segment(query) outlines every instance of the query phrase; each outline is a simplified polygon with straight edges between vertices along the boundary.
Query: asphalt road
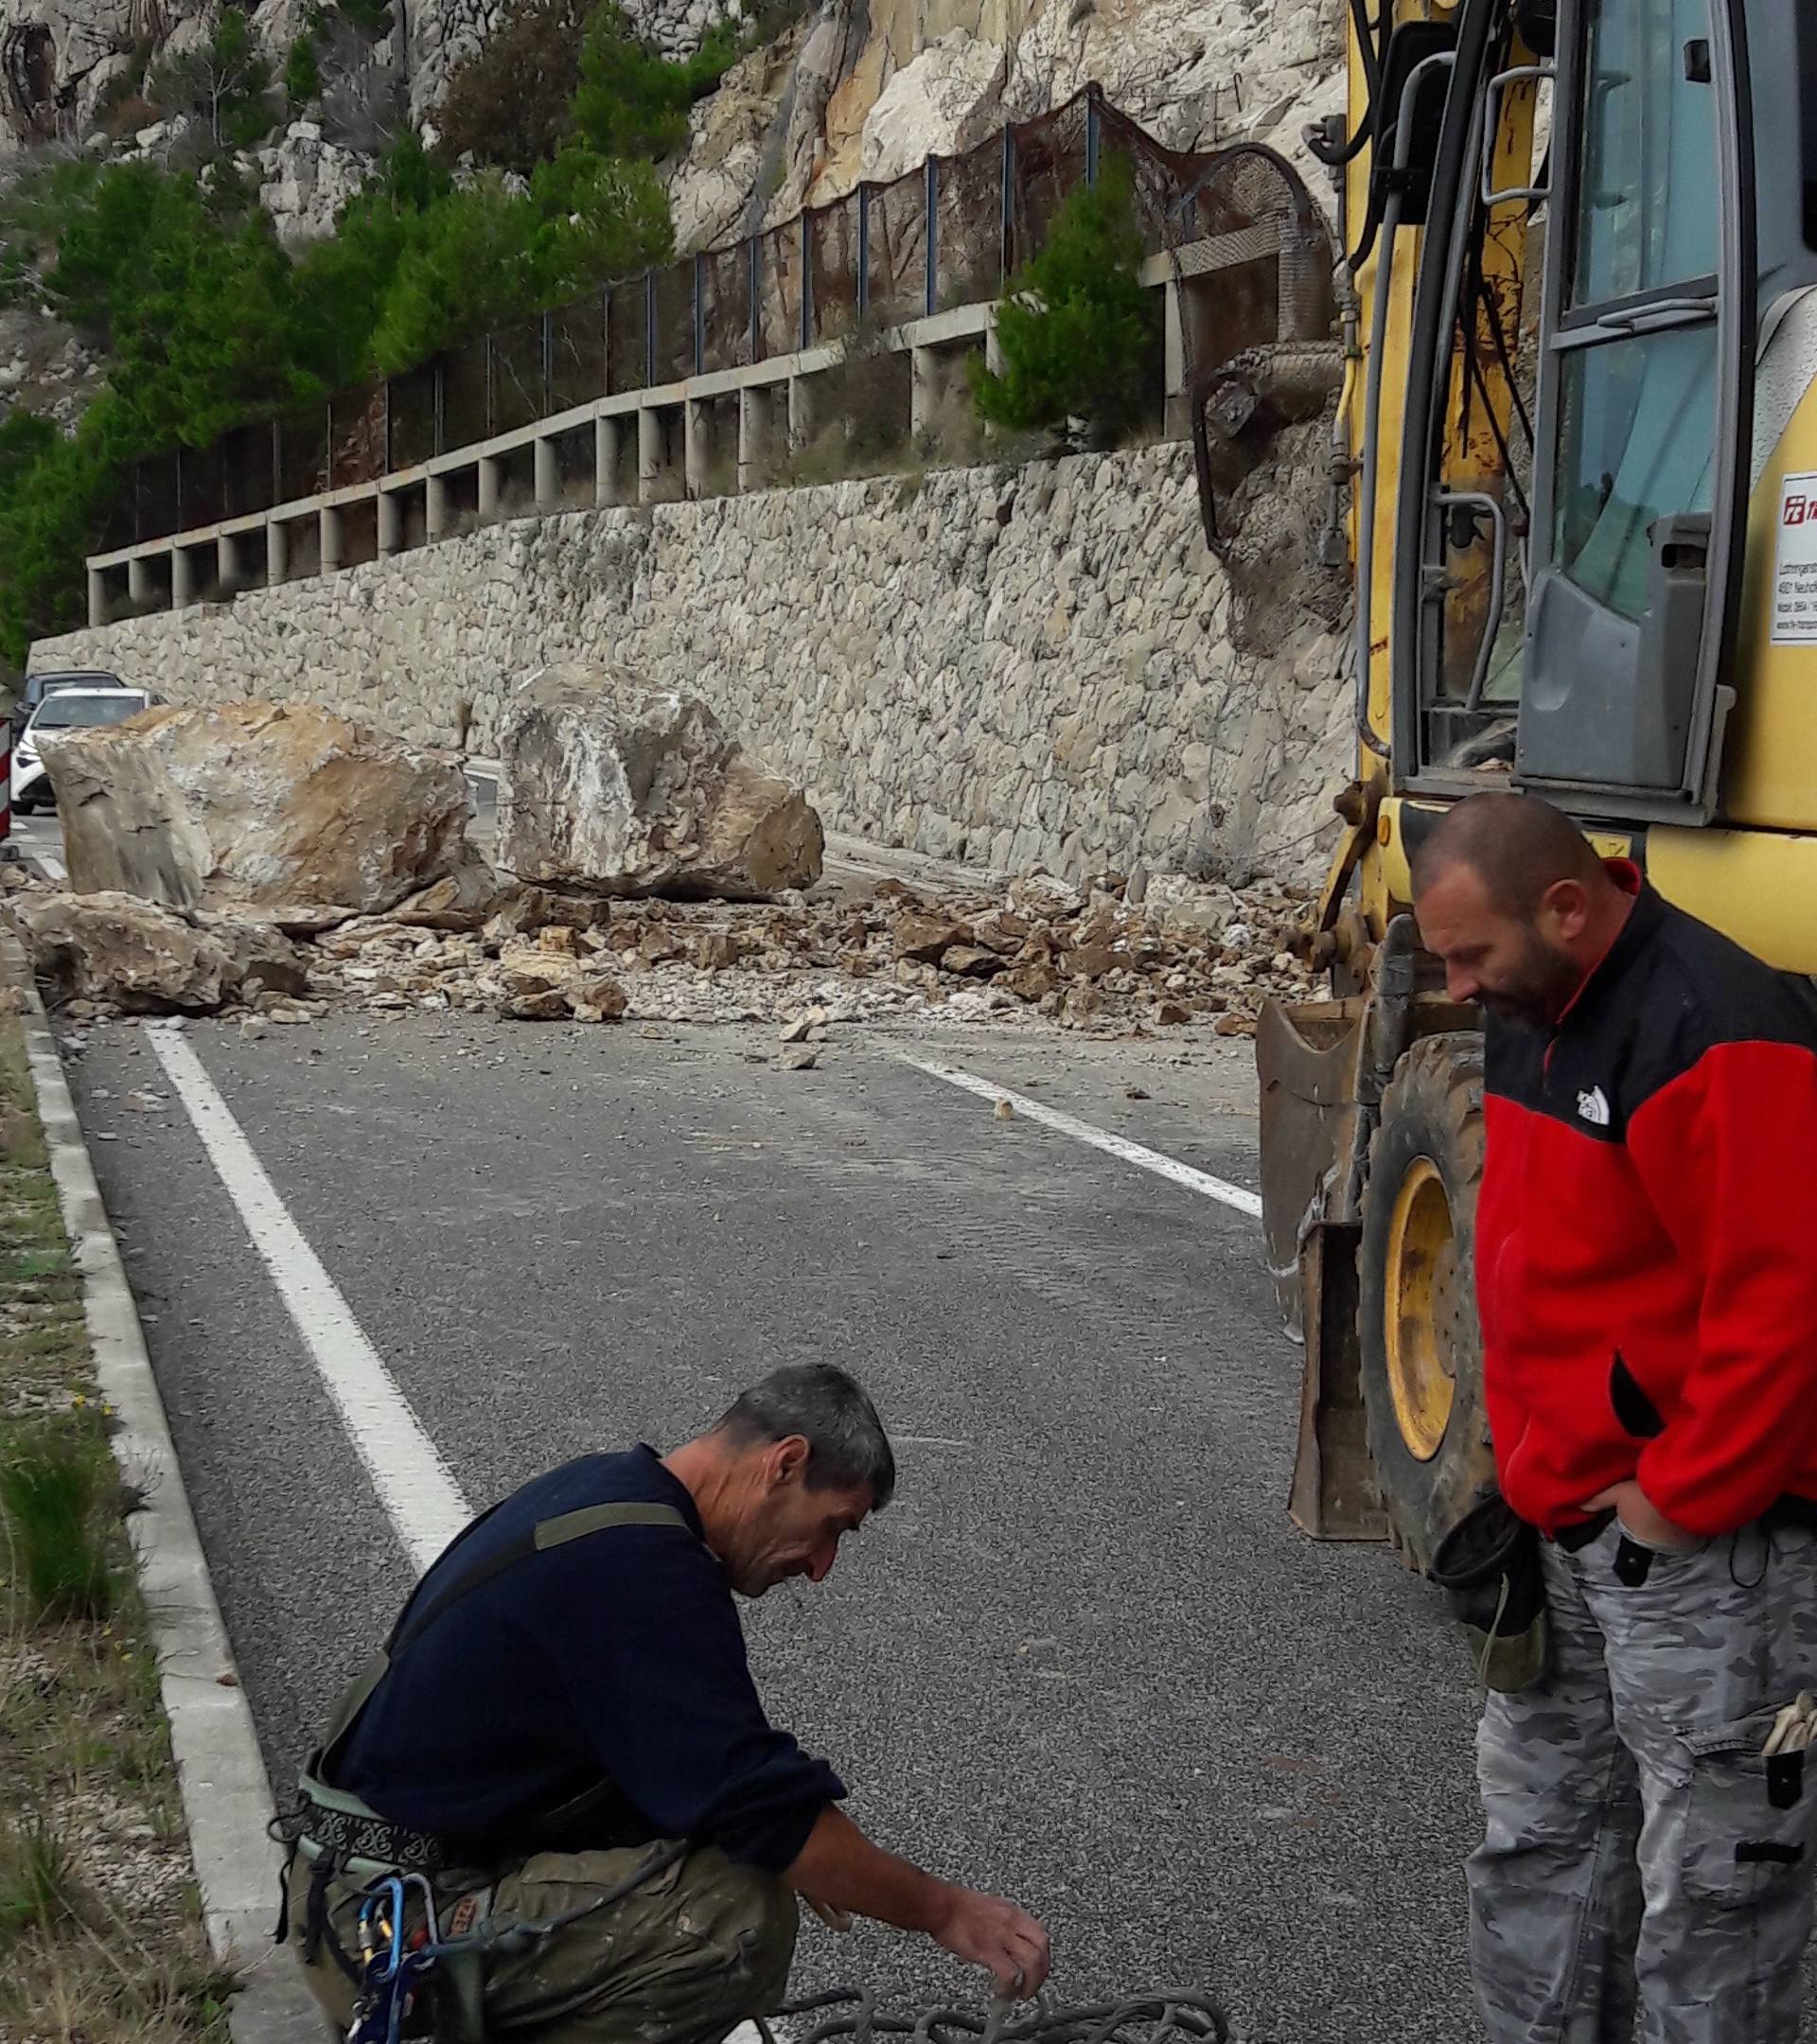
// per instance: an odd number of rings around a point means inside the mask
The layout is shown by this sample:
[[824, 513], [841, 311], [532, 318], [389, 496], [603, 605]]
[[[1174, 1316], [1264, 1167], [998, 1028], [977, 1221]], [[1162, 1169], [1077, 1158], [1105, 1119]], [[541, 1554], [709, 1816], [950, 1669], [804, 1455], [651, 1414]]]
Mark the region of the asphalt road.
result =
[[[883, 1037], [836, 1039], [813, 1072], [782, 1072], [757, 1031], [537, 1029], [447, 1016], [273, 1030], [260, 1041], [205, 1023], [185, 1032], [276, 1189], [466, 1493], [479, 1505], [574, 1452], [644, 1439], [670, 1445], [776, 1363], [831, 1357], [859, 1372], [903, 1443], [901, 1493], [821, 1588], [787, 1587], [748, 1612], [754, 1669], [774, 1714], [837, 1762], [873, 1834], [944, 1872], [1011, 1894], [1050, 1923], [1063, 1997], [1202, 1983], [1227, 1999], [1245, 2034], [1291, 2044], [1454, 2044], [1471, 2035], [1459, 1864], [1473, 1834], [1468, 1669], [1433, 1595], [1376, 1548], [1314, 1547], [1282, 1512], [1297, 1408], [1297, 1353], [1277, 1330], [1255, 1224], [1239, 1212], [908, 1069]], [[410, 1577], [400, 1541], [143, 1027], [96, 1028], [72, 1070], [274, 1781], [285, 1783], [347, 1673], [387, 1626]], [[956, 1031], [918, 1046], [1240, 1184], [1255, 1184], [1244, 1047], [1130, 1045]], [[922, 1998], [973, 1991], [933, 1947], [866, 1928], [841, 1942], [809, 1924], [796, 1977], [803, 1990], [843, 1978]]]

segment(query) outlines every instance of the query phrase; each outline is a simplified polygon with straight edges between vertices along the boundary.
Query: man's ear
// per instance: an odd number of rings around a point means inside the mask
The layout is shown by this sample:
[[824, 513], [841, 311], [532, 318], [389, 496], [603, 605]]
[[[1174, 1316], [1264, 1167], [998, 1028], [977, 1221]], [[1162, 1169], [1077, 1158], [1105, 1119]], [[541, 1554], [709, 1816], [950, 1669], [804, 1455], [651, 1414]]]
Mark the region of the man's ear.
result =
[[1588, 890], [1580, 880], [1568, 876], [1552, 884], [1542, 897], [1541, 907], [1545, 920], [1549, 920], [1559, 934], [1569, 940], [1580, 935], [1587, 922], [1589, 904]]
[[768, 1459], [772, 1487], [781, 1487], [803, 1479], [811, 1452], [809, 1444], [803, 1436], [795, 1434], [772, 1445], [768, 1453]]

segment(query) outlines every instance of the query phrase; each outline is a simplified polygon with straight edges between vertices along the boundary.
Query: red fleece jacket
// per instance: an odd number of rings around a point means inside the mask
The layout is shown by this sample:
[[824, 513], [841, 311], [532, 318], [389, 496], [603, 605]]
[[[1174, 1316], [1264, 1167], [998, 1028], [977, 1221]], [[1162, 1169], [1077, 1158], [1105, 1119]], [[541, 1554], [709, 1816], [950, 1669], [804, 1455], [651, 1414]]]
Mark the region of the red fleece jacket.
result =
[[1476, 1258], [1489, 1411], [1503, 1494], [1517, 1512], [1548, 1532], [1583, 1518], [1582, 1504], [1605, 1487], [1635, 1476], [1658, 1509], [1692, 1531], [1713, 1536], [1745, 1524], [1784, 1495], [1817, 1501], [1817, 995], [1663, 901], [1632, 868], [1614, 870], [1639, 896], [1621, 935], [1551, 1032], [1491, 1021], [1488, 1048], [1486, 1173], [1477, 1216]]

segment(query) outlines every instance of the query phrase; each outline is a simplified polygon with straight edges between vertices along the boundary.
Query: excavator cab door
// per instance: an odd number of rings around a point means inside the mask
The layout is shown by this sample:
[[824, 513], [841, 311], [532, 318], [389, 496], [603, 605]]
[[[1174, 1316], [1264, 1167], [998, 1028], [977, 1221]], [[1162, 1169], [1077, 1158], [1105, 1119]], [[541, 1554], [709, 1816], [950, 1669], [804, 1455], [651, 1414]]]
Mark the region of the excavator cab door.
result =
[[1723, 685], [1740, 583], [1755, 333], [1755, 217], [1742, 0], [1560, 0], [1533, 47], [1531, 15], [1490, 0], [1466, 0], [1417, 284], [1396, 535], [1392, 654], [1395, 783], [1405, 791], [1453, 795], [1512, 779], [1580, 815], [1691, 823], [1709, 815], [1729, 692]]
[[1722, 687], [1741, 565], [1755, 338], [1754, 213], [1739, 0], [1561, 0], [1549, 237], [1543, 315], [1524, 670], [1514, 768], [1516, 782], [1594, 814], [1694, 822], [1709, 816], [1728, 692]]

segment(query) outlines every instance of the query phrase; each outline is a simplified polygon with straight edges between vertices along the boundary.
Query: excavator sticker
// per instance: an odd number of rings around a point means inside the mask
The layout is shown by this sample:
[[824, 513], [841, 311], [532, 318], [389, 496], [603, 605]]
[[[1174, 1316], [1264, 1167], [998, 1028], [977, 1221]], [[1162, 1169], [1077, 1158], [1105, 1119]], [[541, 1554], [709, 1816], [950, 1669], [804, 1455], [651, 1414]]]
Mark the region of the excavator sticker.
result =
[[1776, 645], [1817, 646], [1817, 472], [1788, 476], [1784, 481], [1773, 579], [1772, 643]]

